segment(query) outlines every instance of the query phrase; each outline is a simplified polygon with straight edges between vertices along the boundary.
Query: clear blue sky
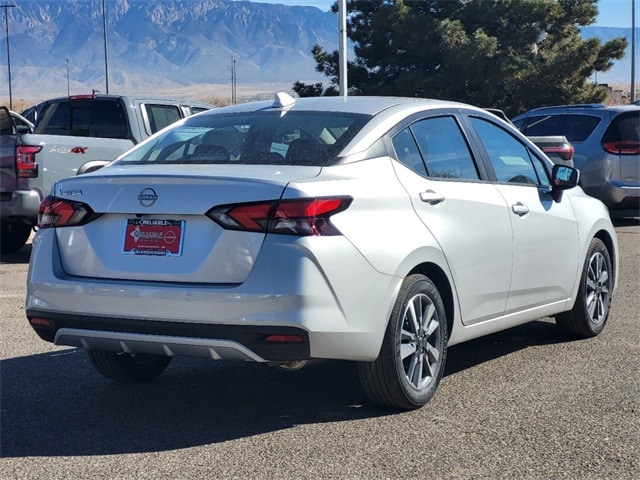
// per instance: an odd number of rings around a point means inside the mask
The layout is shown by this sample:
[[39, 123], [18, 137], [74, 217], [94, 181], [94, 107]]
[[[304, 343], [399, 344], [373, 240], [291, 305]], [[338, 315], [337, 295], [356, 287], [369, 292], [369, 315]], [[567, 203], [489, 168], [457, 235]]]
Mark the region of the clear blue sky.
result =
[[[619, 27], [631, 27], [631, 9], [632, 1], [635, 1], [636, 19], [636, 26], [640, 28], [640, 0], [599, 0], [598, 5], [599, 15], [594, 25], [598, 26]], [[252, 0], [261, 3], [276, 3], [290, 5], [296, 5], [315, 6], [323, 10], [328, 11], [335, 0]]]

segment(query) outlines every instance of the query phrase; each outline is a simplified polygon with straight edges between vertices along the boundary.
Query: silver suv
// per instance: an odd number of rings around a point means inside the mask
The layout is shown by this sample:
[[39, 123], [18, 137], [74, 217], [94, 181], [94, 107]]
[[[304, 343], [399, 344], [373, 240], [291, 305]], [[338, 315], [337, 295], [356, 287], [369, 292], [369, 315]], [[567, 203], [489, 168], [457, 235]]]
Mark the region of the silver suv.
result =
[[581, 185], [586, 193], [603, 201], [612, 214], [619, 216], [640, 216], [640, 105], [608, 106], [597, 104], [585, 104], [537, 108], [514, 118], [513, 123], [527, 136], [550, 135], [564, 135], [575, 148], [574, 164], [581, 172]]

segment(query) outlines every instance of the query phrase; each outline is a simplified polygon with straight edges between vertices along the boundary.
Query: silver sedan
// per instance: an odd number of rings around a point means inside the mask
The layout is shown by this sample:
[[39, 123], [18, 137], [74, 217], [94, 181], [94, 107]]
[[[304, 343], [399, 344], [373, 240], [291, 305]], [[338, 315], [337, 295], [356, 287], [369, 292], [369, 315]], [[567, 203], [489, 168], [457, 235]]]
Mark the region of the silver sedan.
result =
[[313, 358], [357, 361], [363, 388], [373, 401], [393, 408], [412, 409], [424, 405], [435, 393], [444, 370], [448, 346], [552, 315], [563, 332], [583, 338], [598, 335], [606, 324], [618, 273], [617, 239], [605, 206], [578, 188], [578, 170], [551, 163], [539, 149], [513, 127], [481, 109], [459, 103], [407, 98], [348, 97], [298, 99], [279, 92], [273, 101], [246, 104], [204, 112], [166, 128], [99, 171], [59, 181], [42, 204], [29, 270], [26, 314], [33, 328], [45, 341], [84, 348], [97, 371], [116, 382], [145, 381], [160, 375], [174, 355], [249, 360], [296, 370]]

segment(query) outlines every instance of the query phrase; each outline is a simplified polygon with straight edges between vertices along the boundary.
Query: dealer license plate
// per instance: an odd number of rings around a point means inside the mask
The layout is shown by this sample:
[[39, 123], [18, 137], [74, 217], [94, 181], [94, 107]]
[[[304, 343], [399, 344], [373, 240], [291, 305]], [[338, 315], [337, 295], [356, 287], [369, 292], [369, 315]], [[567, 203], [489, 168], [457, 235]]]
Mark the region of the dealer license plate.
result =
[[137, 219], [126, 219], [123, 253], [126, 254], [156, 256], [180, 256], [182, 252], [183, 237], [184, 229], [184, 221], [179, 220], [159, 219], [151, 219], [135, 218]]

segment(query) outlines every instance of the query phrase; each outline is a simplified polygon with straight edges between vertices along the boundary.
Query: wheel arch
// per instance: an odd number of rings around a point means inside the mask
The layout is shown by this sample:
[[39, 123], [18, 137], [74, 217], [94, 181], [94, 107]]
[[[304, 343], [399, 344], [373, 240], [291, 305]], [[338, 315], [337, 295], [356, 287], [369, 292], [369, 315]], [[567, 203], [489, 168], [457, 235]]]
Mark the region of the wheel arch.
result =
[[618, 258], [617, 243], [607, 230], [602, 229], [598, 231], [594, 234], [594, 238], [598, 238], [604, 243], [608, 250], [611, 257], [611, 262], [613, 270], [613, 274], [614, 289], [617, 285], [618, 269]]
[[427, 262], [415, 266], [408, 274], [421, 274], [429, 278], [434, 283], [441, 295], [445, 308], [447, 319], [447, 340], [450, 338], [454, 322], [455, 312], [455, 307], [454, 294], [448, 277], [441, 267], [434, 263]]

